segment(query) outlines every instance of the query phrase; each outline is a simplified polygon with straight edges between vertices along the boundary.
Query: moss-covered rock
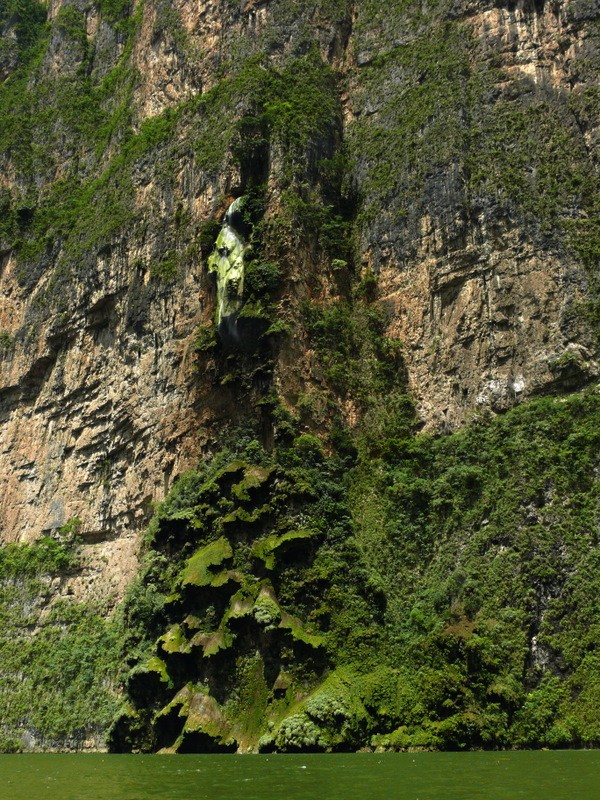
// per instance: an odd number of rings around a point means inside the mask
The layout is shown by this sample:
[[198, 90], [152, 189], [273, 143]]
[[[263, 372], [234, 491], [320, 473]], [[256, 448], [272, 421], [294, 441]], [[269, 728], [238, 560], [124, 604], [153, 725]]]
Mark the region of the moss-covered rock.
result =
[[273, 534], [256, 541], [253, 545], [252, 552], [255, 557], [263, 561], [267, 570], [274, 570], [277, 557], [284, 557], [286, 552], [292, 549], [295, 544], [303, 540], [310, 540], [315, 536], [314, 532], [306, 530], [300, 530], [298, 531], [292, 531], [282, 534]]
[[244, 269], [244, 252], [247, 246], [244, 240], [243, 205], [243, 198], [238, 198], [232, 202], [224, 218], [223, 225], [215, 243], [215, 249], [208, 260], [208, 270], [217, 274], [217, 322], [220, 331], [227, 332], [230, 337], [236, 339], [235, 325], [236, 315], [239, 310], [243, 293]]
[[[159, 606], [163, 627], [158, 641], [171, 685], [155, 674], [155, 691], [143, 700], [164, 704], [165, 693], [175, 696], [192, 676], [218, 704], [241, 749], [342, 750], [367, 746], [387, 750], [505, 746], [560, 746], [597, 740], [594, 723], [596, 662], [590, 649], [596, 618], [592, 587], [597, 583], [595, 529], [598, 396], [594, 391], [559, 400], [543, 399], [444, 438], [397, 438], [372, 470], [372, 451], [360, 443], [353, 468], [329, 459], [310, 439], [285, 445], [268, 467], [231, 456], [227, 467], [217, 461], [193, 485], [188, 507], [212, 509], [200, 527], [197, 515], [177, 514], [176, 525], [185, 527], [197, 550], [170, 567], [173, 575], [194, 574], [202, 593], [183, 594], [172, 604]], [[169, 548], [175, 518], [166, 508], [159, 513], [155, 548]], [[141, 743], [153, 740], [152, 724], [135, 712], [131, 736]], [[177, 715], [169, 723], [170, 746], [183, 735], [184, 720]], [[565, 622], [574, 612], [579, 637], [571, 639]], [[518, 491], [506, 478], [508, 466], [519, 479]], [[222, 522], [242, 508], [235, 525]], [[542, 613], [534, 597], [547, 596]], [[165, 593], [173, 582], [165, 575]], [[215, 541], [215, 527], [225, 533]], [[523, 686], [524, 669], [531, 687]]]
[[163, 746], [162, 752], [196, 752], [201, 747], [204, 752], [230, 752], [236, 750], [236, 742], [230, 735], [230, 727], [215, 699], [208, 695], [203, 687], [189, 683], [178, 692], [170, 703], [158, 712], [155, 718], [156, 726], [163, 731], [164, 738], [174, 715], [184, 722], [177, 739], [170, 745]]
[[213, 569], [222, 567], [223, 563], [231, 559], [234, 554], [229, 541], [223, 537], [199, 549], [186, 563], [179, 580], [182, 587], [189, 585], [200, 587], [211, 585], [219, 585], [223, 582], [227, 572], [222, 569]]

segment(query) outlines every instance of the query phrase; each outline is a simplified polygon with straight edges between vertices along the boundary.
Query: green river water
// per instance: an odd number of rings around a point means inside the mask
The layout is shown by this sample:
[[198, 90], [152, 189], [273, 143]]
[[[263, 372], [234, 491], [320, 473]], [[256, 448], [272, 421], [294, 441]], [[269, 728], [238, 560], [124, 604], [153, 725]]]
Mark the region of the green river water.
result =
[[466, 800], [481, 798], [487, 800], [594, 800], [600, 797], [600, 751], [569, 751], [563, 752], [362, 754], [334, 755], [217, 756], [19, 755], [0, 756], [0, 796], [1, 800], [217, 800], [379, 800], [394, 798], [405, 800]]

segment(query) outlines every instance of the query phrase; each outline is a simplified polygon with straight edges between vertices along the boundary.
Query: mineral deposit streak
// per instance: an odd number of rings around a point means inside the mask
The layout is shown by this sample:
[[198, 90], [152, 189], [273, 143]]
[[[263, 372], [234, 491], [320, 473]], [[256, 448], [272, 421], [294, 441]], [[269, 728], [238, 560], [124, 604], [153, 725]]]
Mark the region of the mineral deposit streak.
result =
[[222, 228], [216, 241], [215, 248], [208, 261], [209, 272], [215, 272], [217, 277], [217, 326], [221, 336], [237, 339], [239, 335], [237, 329], [237, 313], [240, 309], [243, 290], [244, 272], [244, 254], [247, 247], [244, 234], [244, 223], [242, 211], [243, 198], [237, 198], [230, 205], [225, 215]]

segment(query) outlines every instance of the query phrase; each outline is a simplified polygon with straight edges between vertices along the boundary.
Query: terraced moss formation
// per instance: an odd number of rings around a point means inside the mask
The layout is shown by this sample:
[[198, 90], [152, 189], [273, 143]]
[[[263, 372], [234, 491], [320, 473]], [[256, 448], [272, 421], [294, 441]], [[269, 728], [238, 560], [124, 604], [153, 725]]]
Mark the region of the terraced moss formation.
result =
[[[365, 635], [378, 606], [367, 595], [367, 581], [358, 550], [349, 533], [349, 517], [317, 439], [300, 436], [278, 461], [253, 442], [240, 455], [224, 452], [197, 472], [185, 476], [153, 522], [146, 568], [126, 607], [126, 616], [141, 641], [133, 643], [148, 652], [133, 671], [128, 686], [131, 703], [111, 731], [114, 748], [166, 749], [176, 751], [250, 749], [273, 746], [264, 733], [277, 730], [293, 709], [299, 714], [298, 698], [318, 686], [331, 659], [330, 636], [356, 642]], [[157, 591], [152, 617], [141, 626], [148, 588]], [[288, 749], [300, 749], [304, 745], [281, 733]], [[153, 631], [164, 630], [154, 646], [146, 637]]]
[[353, 750], [364, 746], [387, 749], [596, 745], [600, 738], [597, 720], [599, 664], [594, 647], [598, 618], [596, 583], [600, 396], [592, 392], [560, 399], [547, 399], [519, 407], [500, 419], [480, 419], [453, 436], [390, 439], [378, 459], [358, 445], [354, 467], [337, 457], [325, 458], [317, 441], [303, 434], [268, 455], [253, 441], [240, 453], [224, 452], [200, 470], [183, 477], [152, 523], [145, 569], [126, 606], [127, 627], [136, 634], [126, 647], [143, 651], [127, 682], [130, 702], [111, 730], [112, 747], [118, 750], [241, 751]]
[[598, 470], [600, 397], [593, 391], [526, 404], [499, 418], [479, 418], [459, 433], [438, 437], [392, 437], [376, 458], [358, 439], [337, 456], [325, 457], [316, 438], [292, 433], [299, 420], [290, 419], [276, 450], [268, 454], [250, 438], [181, 478], [149, 527], [144, 568], [122, 611], [109, 626], [92, 610], [67, 599], [44, 607], [52, 575], [65, 576], [78, 568], [68, 548], [54, 541], [2, 550], [2, 676], [3, 750], [20, 749], [36, 735], [37, 747], [82, 748], [84, 741], [102, 742], [117, 702], [115, 677], [118, 661], [125, 658], [130, 670], [125, 682], [127, 702], [112, 722], [109, 742], [114, 750], [222, 751], [247, 750], [312, 751], [372, 748], [558, 747], [598, 745], [597, 581]]

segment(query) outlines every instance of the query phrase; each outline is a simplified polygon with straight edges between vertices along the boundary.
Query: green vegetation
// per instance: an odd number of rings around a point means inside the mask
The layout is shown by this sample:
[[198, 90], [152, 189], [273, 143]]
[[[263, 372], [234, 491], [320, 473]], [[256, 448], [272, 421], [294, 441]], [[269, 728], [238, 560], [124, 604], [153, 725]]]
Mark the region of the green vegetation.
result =
[[[562, 233], [568, 246], [576, 253], [588, 271], [591, 284], [591, 311], [595, 304], [599, 289], [597, 265], [600, 258], [600, 193], [591, 171], [586, 141], [562, 105], [552, 101], [525, 97], [521, 100], [500, 101], [482, 113], [471, 133], [471, 152], [469, 166], [474, 194], [492, 193], [517, 206], [531, 223], [536, 225], [542, 234], [551, 236]], [[572, 101], [576, 109], [582, 99], [580, 95]], [[538, 144], [541, 138], [545, 144], [542, 148]], [[599, 318], [592, 315], [593, 321], [597, 324]]]
[[189, 584], [196, 586], [202, 586], [211, 585], [217, 576], [210, 569], [215, 566], [221, 566], [224, 561], [231, 558], [233, 554], [231, 546], [227, 539], [221, 538], [216, 541], [201, 548], [188, 560], [184, 569], [181, 574], [181, 586], [184, 587]]
[[35, 577], [44, 573], [49, 574], [65, 572], [74, 567], [75, 562], [73, 553], [64, 546], [54, 539], [47, 536], [34, 545], [24, 545], [8, 544], [0, 549], [0, 578], [7, 580], [17, 579], [22, 576]]
[[[27, 63], [0, 87], [0, 147], [24, 179], [20, 195], [2, 190], [1, 244], [15, 248], [18, 258], [18, 275], [23, 284], [32, 288], [44, 271], [47, 259], [57, 257], [51, 278], [36, 303], [39, 310], [66, 306], [74, 279], [88, 274], [101, 250], [110, 250], [121, 232], [147, 226], [153, 214], [152, 203], [140, 204], [135, 200], [140, 170], [151, 152], [159, 170], [161, 191], [172, 193], [178, 164], [188, 141], [194, 142], [193, 164], [210, 182], [232, 156], [240, 161], [250, 200], [263, 177], [262, 172], [268, 144], [278, 142], [286, 154], [286, 168], [281, 177], [286, 187], [306, 174], [306, 153], [331, 136], [338, 119], [334, 74], [314, 49], [289, 64], [277, 69], [261, 56], [250, 56], [208, 92], [196, 96], [144, 122], [137, 133], [132, 133], [132, 92], [137, 79], [130, 60], [142, 6], [128, 20], [124, 50], [109, 71], [100, 75], [86, 67], [87, 41], [83, 33], [83, 15], [73, 6], [65, 6], [52, 24], [73, 47], [73, 70], [49, 81], [40, 72], [47, 44], [46, 28], [40, 29], [35, 50]], [[194, 236], [189, 215], [181, 203], [170, 225], [161, 220], [161, 245], [151, 259], [150, 273], [157, 281], [174, 281], [187, 261], [197, 256], [190, 243]], [[249, 267], [250, 281], [246, 317], [266, 313], [256, 298], [261, 293], [263, 302], [274, 291], [281, 268], [256, 245]], [[72, 167], [52, 182], [67, 142], [72, 154]], [[214, 232], [205, 225], [198, 244], [204, 253]], [[243, 102], [248, 113], [233, 117], [229, 110]], [[263, 229], [255, 238], [254, 244], [269, 238]], [[113, 2], [110, 6], [110, 20], [119, 10]], [[258, 220], [255, 202], [249, 213]]]
[[103, 20], [114, 26], [117, 30], [126, 30], [127, 26], [128, 16], [131, 11], [133, 5], [132, 0], [98, 0], [98, 7]]
[[[270, 455], [252, 440], [238, 452], [224, 451], [179, 482], [152, 522], [145, 572], [128, 600], [125, 613], [135, 634], [142, 664], [153, 654], [164, 661], [173, 689], [167, 693], [162, 682], [141, 685], [138, 668], [130, 697], [136, 706], [126, 708], [113, 728], [112, 741], [116, 749], [169, 747], [185, 751], [190, 745], [189, 728], [182, 713], [166, 727], [169, 705], [186, 680], [193, 680], [198, 690], [218, 703], [222, 724], [209, 747], [220, 750], [219, 742], [256, 743], [270, 721], [277, 724], [295, 704], [295, 694], [315, 688], [329, 659], [342, 653], [348, 662], [363, 661], [375, 635], [372, 620], [381, 613], [369, 595], [369, 584], [351, 529], [336, 466], [323, 456], [318, 440], [302, 435]], [[150, 620], [147, 615], [147, 593], [154, 586], [159, 592]], [[152, 638], [165, 630], [158, 638], [158, 650]], [[197, 550], [188, 555], [193, 541]], [[169, 562], [165, 572], [159, 565]]]
[[14, 339], [10, 334], [5, 331], [0, 331], [0, 354], [8, 352], [12, 347], [14, 343]]
[[[20, 65], [0, 87], [0, 150], [20, 176], [19, 191], [5, 192], [3, 198], [4, 214], [2, 229], [3, 239], [18, 252], [18, 273], [22, 283], [33, 286], [42, 272], [48, 255], [64, 246], [65, 251], [61, 262], [55, 265], [53, 279], [46, 291], [46, 305], [68, 301], [68, 281], [75, 261], [81, 261], [81, 254], [110, 237], [111, 233], [130, 220], [131, 197], [124, 192], [131, 182], [114, 175], [123, 159], [119, 160], [101, 178], [103, 155], [110, 144], [127, 136], [131, 110], [131, 94], [134, 76], [129, 65], [137, 16], [132, 17], [123, 54], [107, 72], [100, 75], [92, 71], [83, 15], [75, 6], [65, 5], [52, 23], [52, 29], [65, 43], [65, 64], [59, 77], [48, 77], [43, 68], [51, 33], [48, 25], [32, 28], [30, 42]], [[68, 154], [68, 169], [64, 171], [65, 148]]]
[[[179, 483], [152, 523], [146, 569], [128, 603], [133, 653], [163, 660], [167, 670], [160, 683], [130, 679], [130, 704], [112, 729], [113, 748], [225, 749], [258, 745], [262, 750], [343, 749], [365, 745], [390, 749], [581, 745], [599, 742], [595, 722], [597, 668], [584, 627], [596, 629], [595, 582], [593, 572], [597, 486], [593, 481], [597, 449], [598, 396], [591, 392], [562, 400], [542, 399], [497, 418], [477, 418], [460, 433], [438, 438], [415, 436], [415, 410], [407, 394], [401, 343], [385, 337], [387, 319], [377, 300], [377, 278], [369, 271], [353, 282], [351, 224], [343, 188], [349, 169], [363, 174], [358, 225], [370, 225], [381, 212], [406, 221], [415, 198], [424, 198], [429, 175], [453, 163], [471, 141], [469, 192], [505, 193], [541, 230], [559, 221], [579, 183], [562, 161], [540, 161], [535, 184], [519, 185], [526, 163], [505, 172], [479, 172], [481, 113], [467, 130], [460, 114], [489, 87], [493, 71], [470, 72], [470, 38], [457, 23], [444, 23], [411, 43], [374, 58], [364, 73], [365, 91], [382, 108], [377, 123], [360, 120], [351, 127], [349, 156], [321, 159], [312, 175], [292, 159], [285, 167], [278, 217], [266, 216], [258, 173], [250, 184], [252, 240], [247, 262], [246, 305], [259, 317], [278, 294], [282, 278], [276, 237], [300, 241], [311, 231], [314, 259], [327, 263], [340, 292], [334, 302], [303, 304], [302, 324], [316, 358], [322, 384], [297, 400], [299, 419], [290, 414], [272, 392], [250, 402], [244, 420], [256, 431], [258, 412], [273, 425], [274, 449], [268, 452], [245, 436]], [[217, 89], [220, 93], [254, 80], [256, 109], [241, 120], [235, 132], [259, 163], [263, 149], [279, 136], [278, 119], [293, 109], [262, 100], [261, 91], [287, 96], [257, 60]], [[173, 721], [173, 702], [191, 679], [197, 704], [209, 695], [217, 727], [202, 727], [204, 739], [192, 738], [184, 703]], [[232, 355], [218, 366], [234, 397], [247, 397], [249, 363]], [[332, 108], [321, 119], [314, 115], [310, 137], [301, 126], [285, 142], [298, 153], [336, 124]], [[405, 74], [405, 88], [397, 95], [378, 97], [385, 71]], [[567, 139], [541, 119], [535, 124], [557, 140], [553, 153], [567, 157]], [[325, 458], [318, 440], [299, 431], [324, 425], [332, 455]], [[214, 354], [217, 343], [206, 329], [198, 337], [198, 351]], [[581, 648], [574, 647], [568, 633], [579, 625]], [[546, 108], [532, 106], [520, 119], [546, 113]], [[350, 403], [356, 417], [351, 427], [342, 409]], [[581, 169], [576, 148], [573, 171]], [[515, 123], [516, 137], [527, 128]]]
[[593, 392], [557, 400], [549, 398], [524, 405], [495, 420], [477, 420], [455, 435], [437, 438], [419, 437], [394, 448], [385, 460], [357, 465], [351, 480], [352, 506], [361, 548], [385, 587], [395, 664], [401, 671], [401, 734], [379, 743], [416, 745], [425, 731], [430, 745], [450, 747], [481, 746], [553, 746], [597, 743], [597, 732], [588, 710], [599, 675], [587, 647], [598, 620], [592, 564], [597, 560], [598, 485], [593, 472], [597, 468], [599, 397]]
[[[465, 28], [455, 22], [433, 23], [425, 31], [416, 35], [408, 44], [394, 48], [373, 59], [361, 74], [363, 101], [378, 110], [375, 120], [367, 117], [351, 126], [349, 133], [351, 154], [361, 175], [361, 192], [365, 198], [359, 215], [364, 224], [381, 215], [392, 214], [395, 220], [402, 222], [409, 218], [413, 206], [427, 202], [428, 180], [433, 173], [440, 173], [462, 158], [465, 148], [465, 135], [461, 117], [466, 101], [470, 38]], [[398, 87], [396, 91], [389, 91], [390, 86]]]
[[[153, 248], [128, 269], [150, 274], [136, 312], [142, 330], [151, 293], [166, 294], [197, 260], [207, 262], [219, 236], [218, 212], [238, 195], [246, 228], [243, 289], [238, 315], [244, 345], [226, 347], [213, 325], [200, 328], [195, 343], [210, 412], [227, 424], [207, 423], [206, 458], [177, 481], [147, 530], [141, 571], [115, 620], [106, 622], [105, 609], [55, 597], [77, 570], [78, 519], [69, 520], [54, 539], [0, 548], [0, 750], [18, 750], [29, 733], [41, 747], [74, 746], [109, 730], [113, 750], [224, 751], [248, 747], [271, 751], [600, 745], [598, 492], [600, 401], [597, 391], [533, 400], [495, 418], [478, 412], [462, 431], [443, 436], [421, 436], [407, 386], [402, 343], [385, 335], [390, 325], [374, 270], [388, 258], [400, 268], [417, 253], [427, 219], [441, 240], [431, 245], [447, 255], [468, 228], [475, 242], [491, 222], [509, 225], [543, 253], [567, 250], [587, 268], [592, 296], [598, 287], [600, 201], [587, 141], [598, 112], [598, 90], [576, 84], [567, 101], [552, 88], [509, 78], [447, 2], [321, 0], [313, 5], [315, 29], [300, 0], [271, 3], [269, 22], [221, 56], [209, 87], [140, 123], [134, 99], [140, 80], [132, 64], [144, 6], [125, 0], [97, 0], [108, 52], [98, 57], [80, 5], [65, 4], [50, 23], [35, 0], [7, 0], [0, 10], [0, 27], [16, 31], [0, 45], [0, 149], [7, 174], [19, 177], [0, 191], [0, 253], [15, 253], [21, 289], [36, 294], [30, 317], [68, 309], [74, 287], [96, 286], [99, 257], [107, 259], [124, 239]], [[169, 3], [158, 3], [154, 28], [184, 60], [193, 58], [189, 37]], [[352, 98], [341, 109], [346, 77], [334, 71], [352, 17]], [[196, 200], [211, 197], [213, 219], [196, 219]], [[24, 334], [0, 332], [1, 358]], [[558, 371], [578, 363], [570, 349], [549, 365]], [[583, 60], [577, 78], [595, 80], [597, 63]], [[62, 67], [51, 79], [47, 65], [51, 46]], [[302, 352], [295, 389], [283, 384]], [[115, 718], [117, 681], [125, 697]], [[581, 314], [594, 319], [593, 298]]]
[[[436, 438], [395, 433], [385, 447], [367, 448], [356, 431], [355, 465], [347, 471], [347, 456], [326, 458], [314, 437], [283, 438], [271, 455], [251, 441], [239, 452], [224, 451], [178, 483], [152, 523], [145, 571], [129, 599], [126, 613], [142, 663], [158, 658], [166, 666], [158, 684], [136, 666], [129, 683], [134, 706], [128, 706], [112, 730], [114, 748], [226, 749], [251, 745], [287, 751], [355, 748], [365, 744], [390, 749], [593, 745], [598, 743], [596, 708], [599, 663], [593, 649], [597, 625], [597, 534], [598, 488], [593, 476], [599, 450], [600, 400], [594, 391], [559, 399], [548, 398], [520, 406], [498, 418], [476, 419], [460, 433]], [[219, 724], [197, 744], [180, 709], [176, 725], [168, 704], [191, 678], [197, 691], [218, 705]], [[149, 612], [148, 592], [155, 592]]]
[[325, 377], [332, 388], [342, 395], [352, 396], [366, 407], [379, 395], [392, 389], [395, 383], [398, 387], [403, 387], [403, 378], [401, 352], [401, 343], [385, 336], [386, 318], [382, 311], [376, 304], [366, 303], [359, 299], [352, 302], [338, 302], [324, 307], [309, 305], [305, 307], [305, 323], [323, 364]]
[[[0, 9], [0, 30], [4, 30], [9, 26], [15, 31], [20, 60], [26, 57], [27, 51], [36, 41], [46, 20], [46, 10], [45, 5], [37, 0], [6, 0]], [[5, 49], [10, 48], [10, 41], [3, 39], [0, 51], [0, 59], [5, 53]]]
[[[597, 72], [597, 26], [590, 26], [590, 46], [573, 69], [584, 83], [567, 100], [560, 90], [537, 86], [531, 78], [511, 74], [465, 22], [449, 16], [449, 4], [443, 0], [428, 5], [427, 13], [410, 0], [396, 0], [382, 8], [373, 3], [361, 3], [354, 29], [362, 94], [357, 98], [363, 113], [348, 127], [348, 150], [360, 197], [358, 220], [360, 231], [377, 241], [378, 217], [396, 229], [398, 259], [412, 253], [422, 217], [433, 217], [450, 250], [462, 237], [464, 221], [484, 212], [501, 225], [516, 218], [538, 248], [566, 247], [586, 267], [591, 292], [584, 313], [596, 327], [598, 323], [598, 280], [600, 200], [587, 133], [598, 113], [598, 93], [594, 83]], [[455, 223], [447, 222], [454, 213]]]
[[56, 584], [77, 573], [78, 565], [75, 550], [49, 537], [31, 545], [6, 545], [0, 549], [0, 687], [0, 749], [6, 752], [22, 750], [25, 746], [25, 737], [34, 738], [37, 749], [56, 748], [80, 749], [86, 739], [95, 738], [100, 745], [116, 707], [116, 685], [120, 638], [117, 623], [106, 622], [103, 609], [79, 603], [73, 599], [56, 597]]

